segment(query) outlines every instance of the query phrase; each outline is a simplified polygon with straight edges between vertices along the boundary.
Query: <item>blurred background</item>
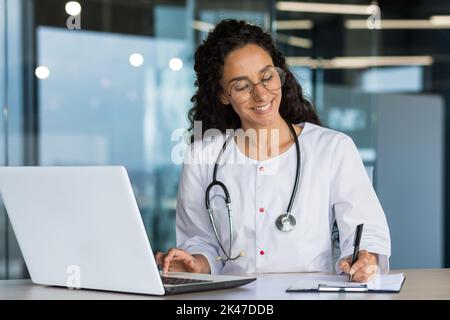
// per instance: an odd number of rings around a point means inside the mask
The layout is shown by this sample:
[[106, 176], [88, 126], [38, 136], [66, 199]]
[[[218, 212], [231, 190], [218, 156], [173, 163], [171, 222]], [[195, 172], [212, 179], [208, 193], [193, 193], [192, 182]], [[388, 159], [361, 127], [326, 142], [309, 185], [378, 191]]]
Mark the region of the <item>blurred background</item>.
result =
[[[180, 166], [171, 160], [172, 148], [181, 141], [171, 135], [175, 129], [188, 127], [187, 113], [194, 90], [193, 53], [214, 24], [225, 18], [244, 19], [270, 32], [327, 127], [344, 132], [353, 138], [366, 165], [374, 168], [373, 183], [387, 217], [391, 232], [392, 244], [391, 268], [431, 268], [450, 267], [450, 203], [445, 196], [449, 193], [446, 164], [449, 160], [445, 142], [450, 133], [445, 121], [450, 115], [445, 109], [450, 100], [450, 1], [409, 0], [371, 1], [360, 0], [292, 1], [258, 0], [85, 0], [77, 1], [49, 0], [0, 0], [0, 166], [35, 165], [126, 165], [148, 234], [154, 250], [165, 250], [175, 245], [175, 208]], [[0, 206], [0, 279], [28, 277], [28, 273], [2, 202]]]

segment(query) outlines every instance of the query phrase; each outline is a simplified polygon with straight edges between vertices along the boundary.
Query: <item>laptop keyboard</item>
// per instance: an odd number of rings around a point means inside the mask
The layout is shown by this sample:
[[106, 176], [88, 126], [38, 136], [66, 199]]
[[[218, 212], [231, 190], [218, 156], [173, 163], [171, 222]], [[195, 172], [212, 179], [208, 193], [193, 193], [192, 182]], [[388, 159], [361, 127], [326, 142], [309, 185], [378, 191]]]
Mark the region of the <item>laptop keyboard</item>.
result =
[[162, 281], [164, 285], [179, 285], [184, 284], [203, 283], [211, 282], [213, 281], [205, 280], [191, 279], [185, 278], [165, 277], [161, 277]]

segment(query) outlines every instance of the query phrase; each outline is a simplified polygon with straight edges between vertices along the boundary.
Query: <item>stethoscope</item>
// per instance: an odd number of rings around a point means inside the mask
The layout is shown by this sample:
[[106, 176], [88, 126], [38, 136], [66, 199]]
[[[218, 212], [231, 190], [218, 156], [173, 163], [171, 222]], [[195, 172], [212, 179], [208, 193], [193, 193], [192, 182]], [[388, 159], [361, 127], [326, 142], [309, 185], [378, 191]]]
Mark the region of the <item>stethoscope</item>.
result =
[[[229, 143], [234, 137], [233, 133], [228, 138], [223, 145], [221, 151], [220, 151], [214, 166], [213, 176], [213, 180], [206, 189], [205, 196], [205, 202], [213, 229], [216, 238], [222, 251], [224, 252], [226, 259], [219, 256], [217, 260], [222, 260], [225, 262], [229, 260], [235, 260], [245, 254], [242, 250], [236, 257], [231, 257], [231, 249], [234, 238], [233, 233], [233, 224], [230, 194], [225, 184], [217, 180], [218, 165]], [[230, 237], [230, 244], [228, 254], [220, 240], [217, 227], [215, 221], [213, 210], [210, 205], [210, 191], [215, 185], [222, 189], [225, 196], [219, 195], [215, 195], [224, 199], [227, 210], [229, 223]], [[296, 219], [291, 213], [292, 207], [294, 202], [298, 187], [301, 168], [301, 156], [298, 138], [295, 130], [292, 124], [286, 122], [294, 138], [297, 156], [296, 173], [294, 185], [287, 210], [286, 214], [282, 214], [275, 220], [275, 226], [279, 231], [286, 232], [293, 230], [296, 225]]]

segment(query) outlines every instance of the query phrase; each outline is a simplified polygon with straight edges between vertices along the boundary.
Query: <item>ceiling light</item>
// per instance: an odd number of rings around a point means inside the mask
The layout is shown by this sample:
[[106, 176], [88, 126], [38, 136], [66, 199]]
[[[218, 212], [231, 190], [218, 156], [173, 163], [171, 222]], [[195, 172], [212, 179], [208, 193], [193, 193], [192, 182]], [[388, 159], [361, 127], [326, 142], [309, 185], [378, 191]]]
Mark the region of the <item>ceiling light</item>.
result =
[[81, 12], [81, 5], [76, 1], [70, 1], [66, 3], [65, 8], [66, 13], [72, 16], [76, 16], [80, 14]]
[[42, 80], [48, 78], [50, 74], [50, 71], [48, 67], [44, 66], [39, 66], [35, 69], [35, 73], [36, 77]]
[[197, 20], [193, 20], [195, 21], [192, 21], [192, 25], [193, 29], [200, 31], [207, 32], [208, 32], [215, 27], [212, 24], [205, 22]]
[[[450, 20], [445, 24], [442, 19], [439, 24], [431, 20], [424, 20], [426, 19], [418, 20], [407, 20], [395, 19], [397, 20], [382, 19], [380, 22], [380, 27], [385, 30], [392, 29], [446, 29], [450, 28]], [[367, 24], [367, 20], [354, 20], [350, 19], [345, 21], [345, 29], [368, 29]]]
[[282, 11], [304, 12], [317, 13], [342, 14], [365, 15], [365, 16], [369, 15], [368, 11], [369, 5], [358, 5], [340, 4], [322, 3], [300, 2], [291, 2], [281, 1], [276, 3], [277, 10]]
[[409, 65], [415, 65], [428, 66], [433, 63], [433, 58], [430, 56], [369, 56], [365, 57], [361, 56], [359, 57], [338, 57], [330, 59], [314, 59], [302, 57], [287, 57], [286, 60], [289, 65], [298, 66], [306, 66], [315, 69], [315, 68], [330, 69], [361, 69], [373, 67]]
[[172, 58], [171, 60], [170, 58], [169, 65], [170, 69], [174, 71], [178, 71], [182, 69], [183, 65], [183, 61], [181, 59], [177, 58]]
[[134, 67], [138, 67], [142, 65], [144, 61], [144, 59], [142, 55], [138, 53], [134, 53], [130, 55], [129, 59], [129, 63]]
[[432, 16], [431, 15], [430, 20], [433, 25], [441, 26], [443, 25], [450, 26], [450, 16], [441, 16], [435, 15], [437, 16]]
[[273, 25], [274, 29], [279, 30], [305, 30], [312, 29], [314, 25], [312, 20], [277, 20], [273, 22]]
[[287, 44], [298, 47], [306, 48], [308, 49], [312, 47], [312, 42], [310, 39], [294, 36], [277, 33], [276, 36], [276, 40], [279, 42]]

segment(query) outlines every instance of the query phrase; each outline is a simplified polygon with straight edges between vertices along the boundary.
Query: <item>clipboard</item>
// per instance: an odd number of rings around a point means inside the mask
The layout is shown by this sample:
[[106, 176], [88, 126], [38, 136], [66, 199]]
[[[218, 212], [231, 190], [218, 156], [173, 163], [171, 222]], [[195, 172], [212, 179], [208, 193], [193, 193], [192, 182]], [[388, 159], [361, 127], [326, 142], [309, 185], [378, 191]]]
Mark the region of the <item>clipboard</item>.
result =
[[312, 277], [307, 276], [300, 279], [300, 282], [286, 289], [287, 293], [302, 292], [309, 293], [313, 292], [320, 293], [399, 293], [404, 282], [405, 278], [403, 274], [396, 274], [394, 275], [384, 275], [380, 276], [381, 282], [380, 280], [377, 286], [372, 283], [366, 283], [362, 284], [358, 283], [350, 283], [343, 281], [338, 282], [335, 280], [340, 277], [326, 275], [319, 277], [318, 276]]
[[293, 288], [291, 287], [286, 290], [286, 292], [341, 292], [345, 293], [350, 292], [368, 292], [369, 290], [366, 284], [356, 285], [342, 285], [342, 286], [323, 284], [318, 284], [317, 288], [312, 288], [308, 289], [304, 288]]

